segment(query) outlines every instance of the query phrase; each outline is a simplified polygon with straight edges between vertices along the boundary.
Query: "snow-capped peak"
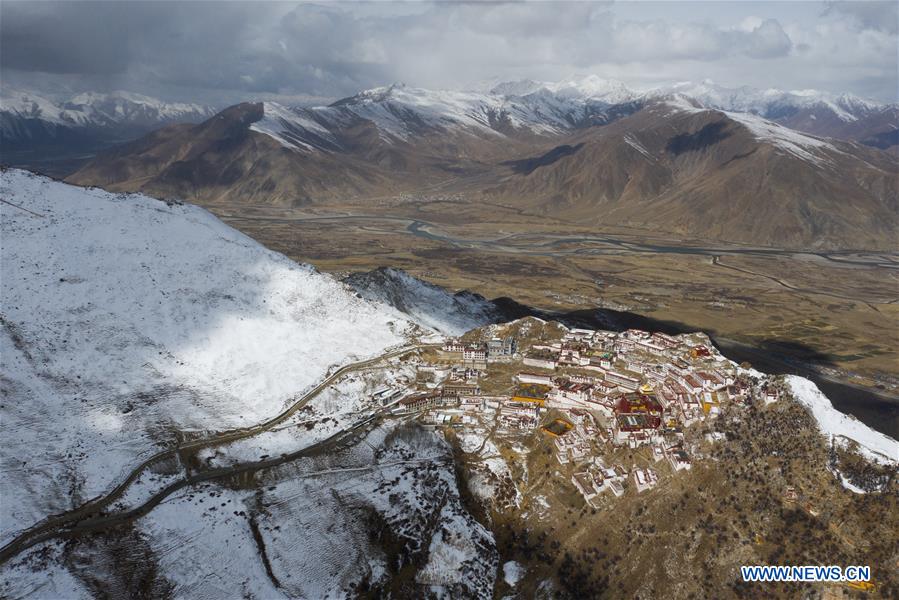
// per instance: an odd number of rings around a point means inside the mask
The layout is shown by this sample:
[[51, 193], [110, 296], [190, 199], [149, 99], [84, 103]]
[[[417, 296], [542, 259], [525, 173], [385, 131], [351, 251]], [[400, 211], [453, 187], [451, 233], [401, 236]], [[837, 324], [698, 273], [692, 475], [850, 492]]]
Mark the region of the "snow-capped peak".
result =
[[818, 90], [808, 89], [786, 91], [774, 88], [758, 89], [747, 86], [732, 88], [719, 85], [708, 79], [698, 83], [682, 82], [652, 90], [649, 95], [663, 96], [670, 93], [682, 94], [695, 100], [704, 107], [734, 112], [751, 113], [768, 117], [791, 110], [821, 108], [833, 112], [837, 118], [847, 122], [854, 121], [865, 113], [882, 107], [883, 105], [870, 100], [865, 100], [851, 94], [836, 95]]
[[611, 104], [626, 102], [634, 99], [642, 94], [628, 87], [622, 81], [601, 78], [595, 75], [591, 75], [581, 78], [573, 78], [556, 83], [546, 85], [547, 89], [558, 95], [586, 100], [601, 100]]
[[0, 94], [0, 113], [5, 113], [28, 119], [35, 119], [55, 124], [74, 125], [83, 125], [89, 122], [89, 117], [81, 111], [66, 111], [58, 104], [44, 96], [30, 90], [12, 89], [4, 89]]
[[137, 125], [152, 127], [176, 121], [198, 121], [212, 116], [216, 111], [211, 107], [192, 103], [170, 102], [131, 92], [117, 91], [108, 93], [92, 92], [82, 92], [60, 101], [54, 100], [35, 92], [27, 90], [5, 89], [0, 96], [0, 112], [26, 119], [35, 119], [51, 125], [70, 127]]
[[544, 83], [528, 79], [500, 82], [490, 88], [490, 93], [495, 95], [506, 96], [525, 96], [535, 92], [547, 85]]
[[520, 98], [532, 96], [536, 94], [551, 95], [561, 99], [580, 101], [601, 101], [611, 104], [615, 104], [630, 101], [643, 94], [630, 88], [621, 81], [602, 78], [596, 75], [588, 75], [583, 77], [574, 77], [556, 82], [540, 82], [528, 79], [498, 83], [491, 88], [490, 94], [513, 98]]

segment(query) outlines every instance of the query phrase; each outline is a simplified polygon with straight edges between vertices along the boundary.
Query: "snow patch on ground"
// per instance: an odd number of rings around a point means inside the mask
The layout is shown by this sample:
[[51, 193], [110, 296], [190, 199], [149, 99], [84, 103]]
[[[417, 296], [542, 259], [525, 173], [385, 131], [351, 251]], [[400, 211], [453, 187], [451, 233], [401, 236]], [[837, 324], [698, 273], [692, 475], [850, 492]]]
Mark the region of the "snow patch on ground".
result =
[[469, 454], [478, 453], [475, 457], [470, 458], [472, 462], [469, 471], [468, 486], [470, 491], [480, 500], [484, 502], [495, 502], [500, 495], [501, 490], [507, 490], [500, 501], [518, 506], [521, 501], [521, 495], [515, 483], [509, 465], [502, 456], [495, 442], [488, 438], [488, 431], [481, 428], [469, 428], [457, 432], [457, 440], [462, 451]]
[[[427, 563], [419, 573], [417, 582], [439, 588], [450, 598], [455, 596], [449, 591], [465, 585], [474, 565], [473, 557], [478, 557], [485, 549], [484, 542], [492, 539], [492, 534], [456, 503], [445, 503], [440, 514], [441, 527], [436, 530], [429, 547]], [[488, 559], [492, 563], [497, 562], [494, 552]]]
[[463, 452], [470, 453], [476, 452], [484, 445], [487, 431], [481, 428], [470, 427], [457, 431], [457, 439], [459, 440], [460, 446]]
[[514, 561], [509, 561], [503, 564], [503, 571], [504, 579], [509, 586], [515, 587], [517, 584], [526, 573], [526, 568]]
[[837, 475], [841, 483], [844, 488], [857, 494], [866, 494], [867, 492], [861, 488], [855, 485], [847, 478], [841, 473], [837, 471], [835, 474]]
[[626, 143], [633, 148], [639, 152], [640, 154], [649, 159], [654, 160], [653, 156], [649, 153], [647, 149], [631, 134], [626, 134], [623, 139]]
[[10, 562], [2, 566], [0, 581], [0, 598], [32, 598], [43, 599], [88, 600], [96, 598], [80, 581], [61, 564], [61, 556], [64, 542], [59, 541], [43, 544], [41, 556], [34, 552], [30, 553], [23, 558], [16, 557]]

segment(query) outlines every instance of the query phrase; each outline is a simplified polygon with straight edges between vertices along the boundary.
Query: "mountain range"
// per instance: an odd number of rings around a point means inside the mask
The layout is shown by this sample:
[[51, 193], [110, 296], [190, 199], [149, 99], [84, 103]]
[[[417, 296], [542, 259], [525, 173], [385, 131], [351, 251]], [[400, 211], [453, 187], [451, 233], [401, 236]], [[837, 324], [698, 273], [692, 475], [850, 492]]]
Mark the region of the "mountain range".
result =
[[435, 186], [470, 203], [503, 201], [536, 219], [548, 217], [591, 227], [626, 226], [693, 238], [792, 248], [863, 249], [895, 248], [899, 182], [895, 150], [879, 148], [895, 137], [897, 107], [825, 93], [733, 90], [704, 83], [638, 93], [617, 82], [588, 78], [553, 84], [524, 81], [500, 84], [487, 92], [432, 91], [398, 85], [369, 90], [322, 107], [289, 107], [269, 102], [238, 104], [201, 123], [170, 125], [98, 156], [68, 178], [74, 183], [188, 199], [202, 204], [317, 206], [339, 203], [366, 206], [367, 198], [402, 194], [425, 198]]
[[[324, 106], [313, 110], [313, 119], [353, 115], [378, 121], [397, 134], [396, 120], [404, 118], [393, 110], [422, 112], [438, 120], [457, 120], [496, 126], [528, 127], [536, 131], [557, 132], [580, 126], [605, 123], [610, 117], [608, 107], [676, 96], [687, 98], [703, 107], [755, 114], [806, 133], [854, 140], [885, 149], [899, 143], [898, 105], [879, 103], [849, 94], [834, 94], [813, 90], [758, 89], [747, 86], [728, 88], [707, 80], [698, 83], [682, 82], [645, 91], [635, 90], [618, 81], [589, 76], [560, 82], [514, 81], [497, 83], [484, 92], [429, 91], [397, 85], [369, 90], [333, 103], [331, 107], [346, 110], [326, 111]], [[199, 122], [215, 114], [216, 108], [202, 104], [164, 101], [139, 94], [122, 91], [107, 93], [85, 92], [54, 100], [37, 91], [6, 88], [0, 94], [0, 139], [11, 148], [41, 139], [70, 135], [74, 132], [111, 130], [123, 133], [145, 132], [171, 122]], [[372, 109], [371, 100], [388, 111], [356, 109], [363, 106]]]
[[3, 162], [16, 162], [38, 156], [68, 156], [91, 152], [133, 139], [165, 125], [178, 122], [199, 122], [215, 114], [216, 110], [208, 106], [190, 103], [167, 102], [143, 95], [122, 91], [107, 93], [85, 92], [54, 100], [38, 92], [4, 87], [0, 95], [0, 144]]
[[16, 164], [38, 157], [97, 155], [68, 177], [71, 182], [190, 200], [207, 205], [227, 203], [287, 206], [366, 203], [366, 198], [399, 195], [425, 196], [435, 187], [471, 202], [504, 202], [538, 219], [548, 217], [595, 227], [633, 227], [684, 237], [793, 248], [883, 249], [896, 247], [899, 106], [823, 92], [721, 87], [709, 81], [679, 84], [638, 92], [617, 81], [588, 77], [553, 83], [524, 80], [497, 84], [485, 91], [437, 91], [397, 85], [367, 90], [324, 106], [299, 107], [267, 102], [242, 103], [217, 112], [209, 106], [167, 102], [126, 92], [78, 94], [58, 103], [31, 92], [4, 90], [0, 103], [0, 161]]

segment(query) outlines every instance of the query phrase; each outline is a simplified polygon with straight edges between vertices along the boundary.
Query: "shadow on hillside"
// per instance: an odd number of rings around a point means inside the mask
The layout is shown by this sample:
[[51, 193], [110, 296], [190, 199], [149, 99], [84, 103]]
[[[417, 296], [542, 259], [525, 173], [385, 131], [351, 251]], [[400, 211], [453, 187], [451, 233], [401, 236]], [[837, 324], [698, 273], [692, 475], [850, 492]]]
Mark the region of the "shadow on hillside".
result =
[[677, 156], [678, 155], [688, 152], [701, 150], [722, 141], [731, 135], [731, 131], [725, 131], [727, 124], [724, 120], [705, 125], [702, 129], [694, 133], [681, 133], [671, 138], [666, 146], [666, 150]]
[[530, 316], [558, 321], [570, 327], [579, 327], [619, 331], [630, 329], [640, 329], [672, 335], [702, 331], [713, 337], [716, 332], [710, 329], [692, 326], [678, 321], [656, 319], [635, 313], [603, 308], [581, 309], [570, 311], [549, 311], [525, 305], [507, 297], [499, 297], [490, 301], [503, 313], [504, 322]]
[[528, 175], [537, 169], [541, 167], [550, 165], [567, 156], [574, 154], [582, 148], [584, 144], [582, 143], [573, 146], [569, 145], [561, 145], [554, 148], [540, 156], [500, 163], [506, 166], [510, 166], [515, 174]]

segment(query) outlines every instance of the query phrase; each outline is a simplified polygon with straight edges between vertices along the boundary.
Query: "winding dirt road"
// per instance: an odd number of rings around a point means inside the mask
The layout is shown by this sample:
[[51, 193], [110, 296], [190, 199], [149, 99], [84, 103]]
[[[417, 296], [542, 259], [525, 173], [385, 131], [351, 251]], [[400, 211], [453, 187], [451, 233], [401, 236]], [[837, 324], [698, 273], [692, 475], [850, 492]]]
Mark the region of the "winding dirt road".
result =
[[48, 517], [24, 531], [0, 549], [0, 564], [4, 563], [25, 550], [39, 543], [58, 537], [68, 537], [113, 526], [144, 515], [170, 495], [183, 488], [203, 482], [269, 468], [300, 458], [336, 448], [359, 432], [374, 424], [383, 415], [376, 413], [346, 429], [293, 453], [274, 458], [203, 471], [186, 477], [168, 485], [138, 507], [118, 513], [104, 514], [104, 509], [123, 495], [129, 486], [154, 464], [181, 457], [184, 451], [216, 446], [251, 437], [270, 430], [285, 421], [339, 378], [351, 372], [361, 370], [378, 363], [420, 349], [440, 346], [440, 344], [414, 344], [387, 352], [376, 357], [348, 364], [339, 368], [283, 411], [271, 419], [253, 426], [231, 430], [205, 438], [182, 442], [175, 447], [157, 453], [136, 466], [124, 480], [108, 493], [69, 511]]

